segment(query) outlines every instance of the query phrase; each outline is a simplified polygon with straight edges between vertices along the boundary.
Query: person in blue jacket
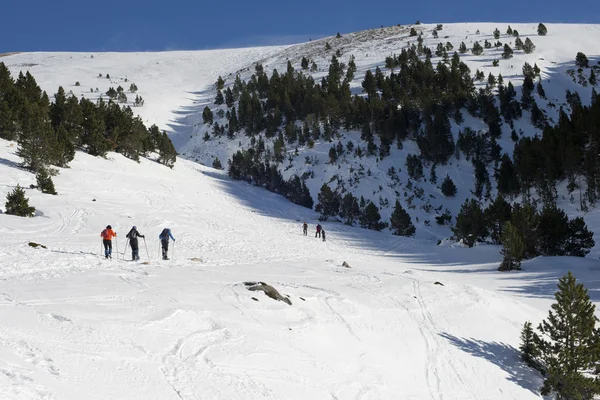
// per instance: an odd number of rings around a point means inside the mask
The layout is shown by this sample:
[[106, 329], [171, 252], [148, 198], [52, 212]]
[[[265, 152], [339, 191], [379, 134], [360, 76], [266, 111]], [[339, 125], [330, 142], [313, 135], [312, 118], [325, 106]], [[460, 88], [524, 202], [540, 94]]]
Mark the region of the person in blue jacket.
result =
[[170, 229], [165, 227], [159, 236], [160, 242], [161, 240], [162, 252], [163, 260], [168, 260], [168, 256], [167, 255], [168, 252], [169, 238], [175, 241], [175, 239], [172, 234]]

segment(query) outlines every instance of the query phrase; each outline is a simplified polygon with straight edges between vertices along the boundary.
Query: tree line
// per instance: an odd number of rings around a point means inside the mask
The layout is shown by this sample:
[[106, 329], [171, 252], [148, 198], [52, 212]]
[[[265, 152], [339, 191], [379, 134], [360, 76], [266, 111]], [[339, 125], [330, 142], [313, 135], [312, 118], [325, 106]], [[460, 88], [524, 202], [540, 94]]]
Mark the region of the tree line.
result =
[[18, 144], [18, 155], [23, 158], [23, 166], [34, 172], [53, 166], [66, 167], [74, 157], [76, 149], [82, 149], [95, 156], [104, 156], [110, 151], [115, 151], [131, 159], [136, 161], [152, 152], [159, 151], [159, 162], [172, 167], [176, 160], [176, 152], [172, 143], [165, 132], [161, 132], [156, 125], [146, 128], [141, 119], [134, 115], [130, 107], [122, 108], [111, 100], [106, 102], [101, 98], [96, 102], [83, 98], [79, 101], [74, 95], [67, 95], [62, 87], [59, 87], [52, 103], [46, 93], [41, 90], [34, 78], [29, 72], [19, 74], [17, 80], [13, 79], [7, 67], [0, 62], [0, 137], [9, 140], [16, 140]]

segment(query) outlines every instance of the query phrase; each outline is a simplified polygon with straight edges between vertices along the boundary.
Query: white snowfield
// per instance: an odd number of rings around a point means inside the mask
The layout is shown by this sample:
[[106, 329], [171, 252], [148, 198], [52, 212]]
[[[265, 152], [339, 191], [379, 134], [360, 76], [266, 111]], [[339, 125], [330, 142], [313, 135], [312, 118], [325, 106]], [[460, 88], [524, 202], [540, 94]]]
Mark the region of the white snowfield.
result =
[[[224, 173], [181, 158], [172, 170], [145, 158], [138, 164], [112, 152], [105, 160], [82, 153], [54, 179], [58, 197], [26, 189], [31, 204], [38, 209], [35, 219], [0, 215], [0, 399], [149, 399], [166, 400], [217, 399], [418, 399], [451, 400], [540, 399], [541, 378], [521, 362], [517, 350], [521, 326], [529, 319], [535, 326], [548, 314], [558, 278], [570, 270], [586, 285], [596, 305], [600, 300], [598, 245], [587, 258], [538, 258], [524, 263], [525, 272], [503, 274], [495, 271], [501, 259], [498, 246], [479, 245], [472, 249], [424, 239], [443, 236], [448, 230], [417, 224], [418, 239], [407, 239], [333, 223], [324, 223], [328, 241], [314, 237], [317, 214], [264, 190], [230, 180]], [[167, 130], [185, 156], [209, 164], [215, 155], [225, 162], [238, 140], [226, 147], [215, 140], [203, 143], [204, 126], [198, 113], [213, 99], [215, 79], [242, 70], [261, 60], [267, 69], [285, 70], [286, 56], [297, 66], [302, 55], [310, 55], [323, 70], [332, 54], [316, 55], [327, 39], [296, 46], [161, 53], [30, 53], [0, 58], [14, 72], [29, 70], [49, 96], [60, 86], [93, 100], [110, 87], [137, 85], [146, 105], [133, 109], [146, 121]], [[564, 90], [573, 84], [563, 73], [578, 51], [586, 51], [590, 60], [600, 54], [599, 26], [547, 24], [548, 37], [531, 36], [538, 49], [530, 56], [520, 54], [492, 69], [492, 57], [464, 56], [471, 68], [500, 73], [517, 83], [523, 61], [536, 62], [547, 78], [556, 73], [557, 86], [545, 86], [549, 98], [564, 102]], [[406, 46], [407, 32], [394, 26], [378, 36], [363, 32], [343, 36], [343, 62], [354, 52], [358, 68], [354, 85], [358, 88], [366, 70]], [[36, 183], [33, 174], [20, 169], [15, 143], [0, 140], [0, 210], [9, 191]], [[445, 25], [438, 41], [425, 36], [427, 46], [450, 40], [456, 49], [466, 35], [481, 30], [481, 44], [497, 26], [505, 34], [507, 23]], [[470, 165], [457, 163], [437, 175], [451, 174], [463, 197], [443, 203], [455, 213], [472, 186]], [[142, 263], [116, 259], [117, 248], [126, 259], [132, 259], [124, 236], [134, 224], [147, 239], [139, 241]], [[263, 292], [249, 292], [243, 282], [267, 282], [290, 300], [291, 305], [268, 298]], [[118, 234], [111, 261], [101, 255], [101, 230], [110, 223]], [[177, 242], [171, 244], [170, 261], [158, 260], [160, 230], [170, 227]], [[311, 156], [322, 157], [317, 179], [327, 181], [333, 172], [324, 166], [330, 143], [317, 144]], [[600, 219], [596, 210], [585, 215], [589, 227], [597, 233]], [[524, 36], [534, 33], [537, 24], [510, 25]], [[382, 179], [389, 165], [372, 163], [373, 172]], [[592, 88], [577, 87], [586, 103]], [[565, 200], [560, 205], [573, 215], [579, 212]], [[309, 237], [302, 236], [302, 221], [309, 222]], [[513, 143], [506, 136], [501, 144], [509, 151]], [[321, 181], [310, 184], [315, 199]], [[416, 28], [429, 32], [436, 25], [422, 25]], [[28, 242], [43, 244], [47, 249], [29, 247]], [[404, 148], [417, 151], [408, 141]]]
[[[138, 164], [112, 152], [106, 160], [79, 153], [74, 161], [55, 178], [58, 197], [28, 189], [26, 193], [37, 210], [36, 218], [21, 218], [0, 213], [0, 399], [485, 399], [537, 399], [541, 379], [521, 363], [516, 349], [521, 325], [528, 319], [537, 323], [546, 315], [557, 278], [570, 268], [593, 289], [590, 293], [596, 301], [600, 298], [599, 264], [596, 260], [571, 258], [539, 259], [525, 263], [526, 273], [503, 274], [494, 271], [500, 260], [497, 247], [455, 248], [325, 222], [327, 242], [314, 237], [316, 214], [261, 189], [229, 180], [224, 174], [180, 158], [173, 171], [145, 158]], [[142, 261], [150, 257], [150, 264], [118, 260], [107, 260], [102, 257], [100, 231], [109, 223], [115, 228], [120, 253], [125, 252], [125, 234], [135, 224], [146, 239], [140, 241]], [[0, 140], [0, 199], [18, 183], [26, 187], [35, 182], [33, 175], [18, 168], [15, 144]], [[272, 285], [291, 300], [291, 306], [245, 288], [246, 281], [262, 281]], [[177, 241], [171, 244], [170, 261], [158, 261], [158, 233], [170, 226]], [[301, 223], [309, 222], [309, 236], [302, 236]], [[29, 241], [45, 245], [47, 249], [28, 247]]]

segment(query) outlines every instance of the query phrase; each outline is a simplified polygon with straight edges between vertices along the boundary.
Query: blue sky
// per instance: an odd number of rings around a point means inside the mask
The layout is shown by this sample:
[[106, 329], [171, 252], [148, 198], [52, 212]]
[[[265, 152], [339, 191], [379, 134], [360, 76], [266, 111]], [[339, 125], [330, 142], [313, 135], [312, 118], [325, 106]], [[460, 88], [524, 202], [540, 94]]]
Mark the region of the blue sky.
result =
[[211, 48], [293, 43], [335, 34], [398, 24], [409, 24], [417, 20], [433, 23], [474, 21], [600, 23], [600, 1], [584, 0], [575, 3], [555, 0], [524, 0], [484, 1], [468, 0], [455, 2], [434, 0], [392, 1], [325, 0], [283, 1], [265, 0], [245, 1], [231, 0], [227, 1], [175, 0], [161, 2], [133, 0], [76, 0], [32, 0], [28, 1], [8, 0], [0, 6], [0, 53], [12, 51], [148, 51]]

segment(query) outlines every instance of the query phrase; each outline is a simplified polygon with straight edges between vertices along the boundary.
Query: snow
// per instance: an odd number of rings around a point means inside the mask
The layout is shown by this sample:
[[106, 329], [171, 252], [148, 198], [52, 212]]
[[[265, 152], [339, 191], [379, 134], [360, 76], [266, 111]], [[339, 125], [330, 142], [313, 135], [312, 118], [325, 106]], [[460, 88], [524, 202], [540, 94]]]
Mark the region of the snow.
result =
[[[0, 258], [0, 386], [3, 399], [281, 399], [443, 399], [536, 399], [541, 379], [519, 362], [517, 350], [519, 329], [526, 320], [541, 321], [551, 303], [557, 277], [570, 269], [590, 287], [594, 301], [600, 300], [599, 262], [593, 259], [543, 258], [525, 262], [526, 272], [503, 274], [494, 271], [500, 259], [497, 247], [481, 245], [471, 249], [397, 237], [326, 222], [327, 242], [312, 237], [317, 215], [264, 190], [230, 180], [222, 173], [180, 158], [173, 170], [145, 158], [139, 164], [112, 153], [105, 160], [78, 153], [71, 166], [55, 178], [58, 197], [27, 189], [27, 195], [39, 215], [29, 220], [0, 213]], [[119, 251], [125, 250], [124, 235], [133, 224], [147, 237], [141, 248], [142, 262], [150, 258], [149, 264], [100, 257], [100, 232], [109, 223], [118, 234]], [[17, 167], [14, 143], [0, 141], [0, 198], [18, 183], [28, 188], [35, 177]], [[290, 298], [291, 306], [244, 288], [245, 281], [265, 281]], [[169, 261], [158, 261], [158, 233], [168, 225], [177, 239]], [[301, 234], [301, 223], [306, 220], [310, 226], [308, 238]], [[29, 241], [46, 245], [47, 249], [28, 247]], [[340, 266], [346, 260], [351, 269]]]
[[[250, 139], [241, 133], [232, 141], [224, 137], [204, 141], [205, 132], [212, 133], [212, 127], [202, 123], [202, 111], [207, 105], [215, 112], [218, 108], [213, 105], [216, 92], [215, 83], [219, 75], [231, 86], [237, 74], [247, 81], [253, 72], [255, 64], [260, 62], [269, 76], [274, 69], [285, 72], [288, 59], [298, 71], [303, 56], [317, 63], [319, 70], [312, 74], [317, 82], [326, 75], [332, 55], [339, 49], [342, 54], [340, 61], [346, 63], [353, 55], [358, 68], [351, 86], [354, 93], [360, 93], [365, 72], [378, 66], [386, 73], [384, 66], [385, 57], [400, 53], [402, 49], [416, 43], [417, 38], [409, 36], [411, 26], [392, 26], [331, 37], [296, 45], [238, 49], [140, 53], [24, 53], [0, 58], [16, 76], [20, 70], [30, 70], [42, 88], [52, 95], [60, 84], [77, 96], [96, 99], [111, 87], [123, 86], [128, 95], [130, 105], [136, 96], [128, 92], [130, 83], [135, 83], [145, 101], [144, 107], [132, 107], [148, 125], [154, 123], [168, 132], [181, 156], [208, 166], [218, 157], [224, 167], [235, 151], [250, 147]], [[339, 185], [379, 206], [383, 222], [389, 220], [398, 194], [400, 202], [410, 215], [417, 229], [417, 238], [435, 241], [451, 236], [450, 227], [437, 225], [435, 218], [447, 209], [455, 216], [474, 188], [473, 168], [470, 161], [451, 159], [448, 164], [436, 166], [437, 184], [429, 181], [430, 164], [424, 166], [425, 178], [409, 187], [405, 161], [408, 154], [418, 154], [416, 143], [406, 140], [401, 151], [393, 143], [390, 156], [380, 160], [375, 157], [359, 157], [345, 155], [334, 165], [329, 164], [329, 148], [338, 142], [337, 137], [333, 143], [318, 141], [312, 149], [291, 145], [287, 145], [287, 159], [280, 167], [283, 176], [314, 174], [306, 182], [315, 203], [321, 187], [325, 182], [334, 189]], [[461, 58], [475, 74], [476, 70], [503, 76], [505, 85], [512, 81], [519, 99], [523, 64], [527, 62], [540, 67], [547, 98], [542, 100], [534, 90], [535, 101], [551, 121], [556, 121], [560, 106], [566, 106], [565, 93], [567, 89], [579, 93], [584, 104], [589, 104], [592, 86], [583, 87], [568, 76], [567, 71], [573, 68], [577, 51], [585, 52], [594, 67], [600, 59], [600, 25], [568, 24], [547, 24], [548, 36], [537, 36], [537, 23], [518, 24], [504, 23], [445, 23], [436, 40], [431, 32], [437, 24], [415, 25], [415, 29], [423, 34], [424, 44], [434, 51], [438, 43], [452, 42], [455, 51], [463, 40], [470, 50], [475, 41], [496, 43], [492, 33], [497, 27], [501, 33], [500, 42], [509, 43], [515, 51], [512, 60], [501, 60], [502, 48], [485, 49], [483, 55], [462, 54]], [[514, 37], [506, 35], [508, 24], [520, 33], [522, 40], [530, 38], [537, 48], [531, 55], [514, 49]], [[461, 126], [451, 123], [456, 140], [460, 129], [488, 130], [483, 121], [470, 117], [464, 109], [465, 122]], [[531, 137], [542, 132], [531, 125], [529, 113], [525, 111], [522, 119], [515, 121], [515, 131]], [[574, 207], [580, 201], [577, 193], [573, 205], [568, 201], [569, 195], [565, 190], [560, 206], [572, 210], [569, 216], [584, 216], [589, 226], [594, 227], [595, 221]], [[459, 189], [456, 198], [445, 198], [439, 189], [445, 175], [450, 176]], [[360, 141], [360, 132], [341, 132], [339, 140], [344, 146], [350, 141], [366, 150], [366, 144]], [[504, 126], [504, 135], [498, 142], [504, 151], [512, 155], [513, 145], [508, 126]], [[386, 173], [392, 165], [398, 172], [399, 182], [392, 181]], [[424, 196], [414, 196], [416, 188], [423, 189]], [[500, 59], [499, 67], [492, 67], [493, 59]], [[325, 43], [329, 43], [333, 49], [325, 52]], [[600, 256], [600, 250], [594, 249], [593, 255]], [[433, 56], [434, 66], [441, 58]], [[91, 94], [89, 88], [100, 90]], [[493, 180], [491, 166], [488, 172]]]
[[[215, 155], [224, 162], [239, 140], [224, 146], [201, 140], [204, 130], [198, 113], [213, 96], [216, 77], [252, 73], [252, 63], [261, 59], [267, 70], [285, 68], [286, 57], [316, 56], [329, 38], [297, 46], [189, 52], [146, 53], [52, 53], [19, 54], [1, 58], [14, 73], [27, 68], [50, 95], [61, 85], [79, 97], [92, 89], [135, 83], [147, 103], [134, 109], [146, 121], [169, 131], [183, 155], [172, 170], [144, 158], [139, 164], [111, 152], [106, 160], [82, 153], [54, 179], [59, 196], [25, 190], [38, 215], [28, 220], [0, 213], [0, 398], [5, 399], [404, 399], [540, 399], [541, 378], [518, 360], [518, 334], [527, 319], [536, 325], [548, 314], [558, 278], [570, 270], [587, 286], [596, 306], [600, 300], [598, 247], [586, 258], [542, 257], [524, 262], [522, 272], [497, 273], [500, 258], [498, 246], [479, 245], [470, 250], [444, 240], [439, 246], [430, 239], [444, 237], [444, 229], [422, 224], [427, 214], [417, 208], [412, 214], [420, 217], [417, 239], [401, 238], [335, 223], [324, 223], [328, 241], [313, 238], [317, 214], [262, 189], [228, 179], [226, 173], [192, 162], [196, 159], [210, 165]], [[548, 37], [532, 37], [537, 49], [531, 56], [521, 54], [493, 69], [490, 57], [465, 56], [472, 69], [501, 72], [506, 78], [526, 60], [536, 63], [557, 85], [555, 95], [562, 102], [564, 88], [575, 88], [564, 72], [579, 50], [591, 57], [600, 53], [597, 25], [548, 25]], [[408, 33], [398, 27], [343, 35], [344, 63], [352, 52], [356, 55], [358, 85], [365, 71], [406, 45]], [[143, 263], [101, 258], [100, 231], [109, 223], [116, 231], [120, 253], [125, 252], [125, 234], [133, 224], [147, 237], [140, 249]], [[35, 183], [34, 175], [20, 169], [15, 143], [0, 140], [0, 200], [18, 184], [26, 188]], [[403, 151], [378, 163], [374, 159], [346, 160], [372, 169], [374, 176], [357, 190], [370, 196], [393, 164], [405, 171], [404, 159], [417, 148], [408, 141]], [[464, 160], [437, 170], [439, 182], [449, 172], [463, 196], [450, 201], [439, 197], [438, 202], [455, 212], [472, 187], [472, 170]], [[310, 186], [313, 193], [334, 174], [347, 174], [348, 169], [325, 165], [330, 144], [318, 143], [312, 151], [300, 148], [299, 161], [307, 155], [320, 159]], [[463, 38], [479, 29], [481, 43], [497, 27], [504, 33], [508, 24], [445, 24], [439, 40], [448, 34], [456, 49]], [[244, 281], [265, 281], [291, 299], [291, 306], [245, 289]], [[158, 233], [169, 226], [177, 240], [172, 246], [170, 261], [158, 260]], [[594, 210], [584, 216], [591, 230], [598, 233], [598, 212]], [[524, 36], [534, 33], [536, 24], [510, 25]], [[571, 216], [581, 213], [564, 198], [559, 203]], [[427, 37], [434, 25], [421, 25], [428, 46], [438, 42]], [[436, 193], [436, 186], [421, 182], [426, 194]], [[309, 222], [309, 237], [302, 236], [302, 221]], [[331, 54], [316, 60], [322, 69]], [[28, 242], [42, 243], [47, 249], [29, 247]], [[347, 133], [344, 140], [357, 140], [357, 133]], [[287, 173], [302, 171], [297, 162]], [[577, 87], [586, 103], [586, 88]], [[97, 75], [109, 73], [113, 82]], [[544, 85], [549, 96], [554, 85]]]

